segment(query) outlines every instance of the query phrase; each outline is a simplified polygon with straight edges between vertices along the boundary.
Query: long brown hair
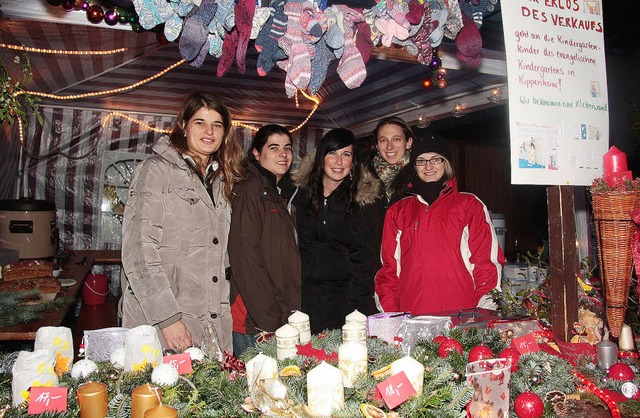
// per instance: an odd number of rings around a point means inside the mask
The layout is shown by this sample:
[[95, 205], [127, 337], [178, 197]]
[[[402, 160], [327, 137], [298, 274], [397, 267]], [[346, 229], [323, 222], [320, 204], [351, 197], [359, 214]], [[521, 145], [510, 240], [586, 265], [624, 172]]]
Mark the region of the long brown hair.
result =
[[184, 128], [193, 117], [201, 108], [205, 108], [216, 111], [223, 118], [224, 136], [221, 146], [211, 157], [220, 164], [219, 173], [223, 180], [223, 193], [227, 201], [231, 200], [233, 185], [241, 180], [243, 171], [241, 166], [242, 154], [242, 149], [233, 129], [231, 115], [227, 107], [212, 93], [194, 92], [185, 98], [181, 106], [169, 136], [170, 143], [181, 153], [188, 152], [188, 145]]

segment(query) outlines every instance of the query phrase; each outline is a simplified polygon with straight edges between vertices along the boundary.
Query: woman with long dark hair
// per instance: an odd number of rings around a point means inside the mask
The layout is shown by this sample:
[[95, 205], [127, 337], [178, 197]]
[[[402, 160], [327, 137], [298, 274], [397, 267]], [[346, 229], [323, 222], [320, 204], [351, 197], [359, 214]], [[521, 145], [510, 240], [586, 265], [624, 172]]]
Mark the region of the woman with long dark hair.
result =
[[194, 344], [199, 344], [213, 330], [222, 350], [231, 351], [231, 317], [229, 301], [229, 285], [224, 273], [228, 266], [227, 243], [231, 212], [229, 203], [234, 185], [241, 177], [241, 148], [233, 131], [231, 116], [225, 105], [216, 97], [207, 93], [193, 93], [183, 101], [170, 135], [159, 138], [153, 146], [154, 155], [137, 166], [130, 185], [123, 221], [122, 259], [124, 269], [120, 310], [123, 327], [133, 327], [145, 324], [156, 326], [161, 341], [166, 348], [182, 350]]
[[358, 160], [357, 143], [354, 134], [349, 130], [338, 128], [327, 132], [321, 140], [315, 155], [303, 160], [299, 169], [294, 175], [294, 181], [302, 189], [296, 202], [300, 254], [302, 261], [302, 311], [310, 315], [312, 333], [316, 333], [325, 329], [340, 329], [344, 324], [345, 316], [356, 309], [366, 314], [372, 313], [373, 289], [373, 269], [371, 248], [373, 204], [380, 190], [380, 182], [368, 171], [363, 168]]
[[291, 135], [285, 127], [271, 123], [257, 130], [244, 162], [246, 179], [235, 188], [232, 203], [231, 229], [229, 241], [229, 254], [232, 271], [231, 292], [234, 356], [239, 357], [245, 349], [255, 344], [257, 334], [261, 332], [273, 332], [286, 323], [291, 311], [300, 309], [300, 258], [296, 241], [295, 220], [291, 212], [290, 200], [297, 190], [292, 184], [288, 173], [293, 160]]

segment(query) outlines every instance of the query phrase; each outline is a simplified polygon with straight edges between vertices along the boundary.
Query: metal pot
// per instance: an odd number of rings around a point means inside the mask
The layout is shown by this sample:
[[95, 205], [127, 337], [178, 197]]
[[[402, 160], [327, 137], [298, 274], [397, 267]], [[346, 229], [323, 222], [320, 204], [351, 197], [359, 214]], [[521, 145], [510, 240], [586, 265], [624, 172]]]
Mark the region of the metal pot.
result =
[[19, 200], [0, 200], [0, 247], [17, 250], [19, 259], [46, 258], [53, 257], [57, 250], [56, 208], [54, 201], [41, 200], [21, 199]]

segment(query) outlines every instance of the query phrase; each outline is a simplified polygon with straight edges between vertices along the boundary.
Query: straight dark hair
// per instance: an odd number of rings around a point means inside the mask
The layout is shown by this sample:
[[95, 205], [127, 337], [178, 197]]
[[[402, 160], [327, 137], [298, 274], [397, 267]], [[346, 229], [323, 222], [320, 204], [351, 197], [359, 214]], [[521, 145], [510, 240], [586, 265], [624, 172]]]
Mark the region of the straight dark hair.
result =
[[253, 150], [256, 149], [260, 154], [264, 146], [267, 142], [270, 136], [276, 134], [286, 135], [293, 144], [293, 139], [291, 133], [284, 127], [280, 125], [276, 124], [269, 124], [261, 127], [256, 133], [249, 148], [245, 157], [245, 161], [251, 161], [255, 160], [253, 154]]
[[[307, 207], [311, 216], [317, 216], [323, 203], [324, 197], [323, 179], [324, 173], [324, 158], [330, 151], [336, 151], [351, 145], [353, 146], [353, 161], [350, 172], [350, 182], [348, 194], [348, 199], [345, 216], [350, 216], [354, 214], [357, 205], [356, 198], [357, 188], [360, 177], [360, 165], [355, 135], [349, 130], [342, 128], [335, 128], [326, 133], [322, 138], [316, 152], [311, 171], [310, 180], [310, 187]], [[349, 181], [346, 177], [343, 181]]]

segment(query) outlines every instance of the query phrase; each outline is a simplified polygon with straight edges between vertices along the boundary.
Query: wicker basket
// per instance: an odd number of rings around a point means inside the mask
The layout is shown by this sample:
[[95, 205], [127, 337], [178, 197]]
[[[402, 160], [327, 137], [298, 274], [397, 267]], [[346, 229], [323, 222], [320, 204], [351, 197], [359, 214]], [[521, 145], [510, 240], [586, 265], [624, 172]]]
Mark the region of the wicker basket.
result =
[[619, 337], [626, 312], [633, 265], [631, 247], [632, 240], [636, 227], [630, 216], [631, 211], [640, 207], [640, 191], [618, 191], [592, 192], [592, 200], [599, 259], [602, 277], [605, 284], [606, 316], [612, 336]]

